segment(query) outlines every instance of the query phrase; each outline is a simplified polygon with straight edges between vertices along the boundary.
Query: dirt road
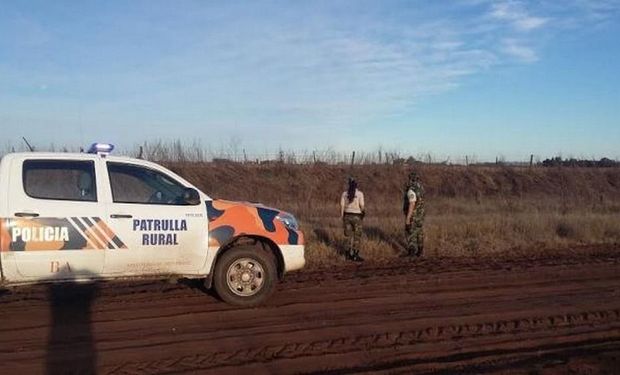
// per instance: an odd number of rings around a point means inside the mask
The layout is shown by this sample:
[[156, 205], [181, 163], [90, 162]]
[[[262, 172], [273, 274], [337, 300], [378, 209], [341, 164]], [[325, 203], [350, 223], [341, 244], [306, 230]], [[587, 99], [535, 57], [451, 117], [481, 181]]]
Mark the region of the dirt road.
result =
[[290, 274], [265, 307], [244, 310], [228, 306], [188, 283], [143, 282], [103, 283], [95, 285], [39, 286], [4, 293], [0, 298], [0, 372], [8, 374], [63, 373], [69, 370], [123, 374], [179, 373], [334, 373], [531, 373], [617, 373], [620, 365], [620, 246], [607, 246], [599, 249], [583, 249], [587, 255], [548, 256], [507, 260], [464, 260], [436, 259], [356, 265]]

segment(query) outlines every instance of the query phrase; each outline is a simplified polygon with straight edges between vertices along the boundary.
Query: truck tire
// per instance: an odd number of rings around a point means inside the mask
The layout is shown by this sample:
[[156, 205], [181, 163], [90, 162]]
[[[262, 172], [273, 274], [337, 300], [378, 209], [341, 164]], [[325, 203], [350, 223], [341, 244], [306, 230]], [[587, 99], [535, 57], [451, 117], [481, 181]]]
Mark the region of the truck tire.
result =
[[245, 307], [255, 306], [264, 302], [274, 290], [277, 280], [277, 271], [274, 256], [259, 248], [245, 246], [232, 248], [225, 252], [217, 261], [214, 273], [214, 289], [222, 300], [233, 305]]

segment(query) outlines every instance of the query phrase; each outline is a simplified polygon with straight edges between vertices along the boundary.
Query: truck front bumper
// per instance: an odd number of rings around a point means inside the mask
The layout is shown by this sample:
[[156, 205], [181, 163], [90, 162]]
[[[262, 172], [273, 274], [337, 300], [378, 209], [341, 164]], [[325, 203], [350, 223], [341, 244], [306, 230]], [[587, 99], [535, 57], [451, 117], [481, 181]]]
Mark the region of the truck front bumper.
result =
[[281, 245], [280, 248], [284, 263], [284, 272], [287, 272], [297, 270], [303, 268], [306, 262], [305, 259], [305, 245]]

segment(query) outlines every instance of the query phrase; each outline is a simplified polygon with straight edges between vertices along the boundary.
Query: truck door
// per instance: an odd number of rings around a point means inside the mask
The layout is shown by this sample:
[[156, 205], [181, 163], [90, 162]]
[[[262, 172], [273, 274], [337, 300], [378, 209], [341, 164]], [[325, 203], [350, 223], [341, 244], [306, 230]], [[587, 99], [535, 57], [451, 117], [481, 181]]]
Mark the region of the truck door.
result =
[[103, 268], [105, 252], [109, 245], [105, 234], [101, 228], [101, 221], [105, 214], [105, 206], [98, 203], [97, 160], [62, 158], [64, 157], [37, 158], [15, 159], [11, 166], [11, 180], [9, 186], [9, 209], [10, 217], [3, 223], [9, 234], [8, 259], [12, 259], [19, 274], [25, 279], [70, 279], [78, 277], [95, 277], [101, 274]]
[[[185, 186], [164, 170], [135, 163], [107, 161], [107, 171], [110, 183], [110, 202], [107, 206], [111, 229], [122, 237], [126, 249], [108, 253], [105, 265], [105, 273], [134, 275], [155, 274], [192, 274], [204, 265], [208, 243], [208, 222], [203, 200], [195, 189]], [[188, 194], [194, 198], [188, 201]]]

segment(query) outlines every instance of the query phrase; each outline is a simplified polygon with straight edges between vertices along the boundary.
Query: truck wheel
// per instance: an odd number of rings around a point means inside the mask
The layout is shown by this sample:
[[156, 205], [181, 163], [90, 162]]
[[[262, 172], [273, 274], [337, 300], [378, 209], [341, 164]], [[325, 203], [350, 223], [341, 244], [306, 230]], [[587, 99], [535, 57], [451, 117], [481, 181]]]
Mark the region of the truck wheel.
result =
[[214, 286], [217, 293], [225, 302], [235, 305], [247, 307], [258, 305], [265, 301], [274, 290], [277, 279], [277, 274], [274, 256], [260, 249], [251, 247], [237, 247], [226, 251], [216, 263], [214, 275]]

